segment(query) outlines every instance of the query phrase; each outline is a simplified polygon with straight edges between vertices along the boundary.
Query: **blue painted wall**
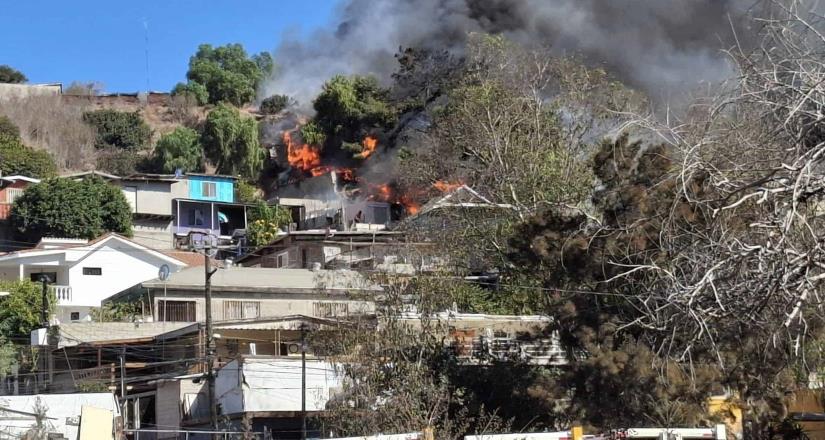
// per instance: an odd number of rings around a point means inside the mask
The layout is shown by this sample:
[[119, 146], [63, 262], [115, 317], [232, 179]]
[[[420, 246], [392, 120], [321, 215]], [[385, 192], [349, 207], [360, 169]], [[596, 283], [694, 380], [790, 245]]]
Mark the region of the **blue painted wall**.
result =
[[[225, 202], [234, 203], [234, 180], [225, 177], [203, 176], [187, 176], [189, 183], [189, 198], [197, 200]], [[202, 192], [203, 182], [214, 182], [216, 185], [216, 190], [215, 197], [205, 197]]]

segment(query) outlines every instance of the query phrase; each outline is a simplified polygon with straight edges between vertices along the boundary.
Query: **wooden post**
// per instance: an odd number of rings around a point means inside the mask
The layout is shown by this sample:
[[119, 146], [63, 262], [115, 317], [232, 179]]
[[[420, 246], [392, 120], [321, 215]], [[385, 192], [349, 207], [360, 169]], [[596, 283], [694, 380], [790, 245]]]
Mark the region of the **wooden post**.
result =
[[423, 440], [434, 440], [434, 431], [433, 427], [429, 426], [425, 428], [424, 428], [422, 432], [423, 436]]

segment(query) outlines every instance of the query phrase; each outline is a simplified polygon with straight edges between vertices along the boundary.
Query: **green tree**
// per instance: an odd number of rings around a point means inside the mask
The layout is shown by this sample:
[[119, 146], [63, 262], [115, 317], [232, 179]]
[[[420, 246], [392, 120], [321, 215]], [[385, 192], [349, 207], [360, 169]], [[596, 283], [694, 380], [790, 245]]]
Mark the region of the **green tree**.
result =
[[138, 303], [120, 302], [113, 302], [109, 301], [102, 304], [101, 307], [93, 308], [90, 313], [95, 322], [131, 322], [135, 317], [140, 315], [140, 308]]
[[239, 180], [236, 186], [237, 199], [238, 203], [251, 204], [256, 204], [262, 200], [258, 193], [258, 188], [254, 185], [243, 180]]
[[199, 45], [198, 51], [190, 59], [187, 75], [189, 81], [203, 85], [208, 92], [208, 102], [215, 104], [225, 101], [240, 106], [249, 103], [253, 100], [259, 82], [265, 74], [260, 68], [271, 68], [271, 56], [260, 55], [254, 59], [250, 59], [241, 44], [229, 44], [225, 46], [215, 47], [208, 44]]
[[26, 76], [21, 72], [7, 65], [0, 65], [0, 83], [11, 83], [15, 84], [24, 83], [28, 80]]
[[282, 111], [295, 103], [286, 95], [273, 95], [261, 101], [260, 108], [260, 113], [268, 115], [276, 114]]
[[108, 109], [102, 109], [83, 113], [83, 120], [96, 129], [95, 147], [99, 149], [114, 148], [129, 150], [139, 150], [147, 146], [151, 138], [152, 133], [150, 128], [142, 118], [138, 112], [124, 112]]
[[250, 245], [255, 246], [260, 246], [268, 243], [277, 237], [279, 230], [293, 221], [289, 210], [278, 205], [268, 205], [262, 200], [251, 213], [247, 236]]
[[50, 179], [28, 188], [12, 205], [11, 221], [12, 225], [21, 237], [27, 241], [34, 242], [45, 236], [53, 236], [92, 239], [109, 231], [132, 236], [131, 209], [121, 190], [96, 177], [79, 180], [65, 179]]
[[33, 149], [22, 144], [19, 138], [11, 136], [7, 134], [0, 134], [0, 171], [5, 175], [12, 175], [17, 174], [39, 178], [46, 178], [54, 176], [57, 172], [57, 168], [51, 155], [46, 151]]
[[14, 138], [20, 138], [20, 131], [18, 126], [11, 121], [8, 117], [4, 115], [0, 115], [0, 136], [8, 136]]
[[204, 85], [193, 81], [186, 83], [177, 83], [171, 92], [171, 96], [183, 96], [199, 105], [205, 105], [209, 100], [209, 93]]
[[391, 126], [397, 119], [396, 113], [389, 104], [389, 92], [380, 86], [376, 78], [369, 76], [348, 76], [337, 75], [325, 83], [321, 92], [313, 102], [313, 106], [316, 111], [316, 116], [314, 120], [326, 136], [328, 141], [339, 146], [344, 142], [357, 143], [370, 131], [376, 129], [385, 129]]
[[[0, 296], [0, 338], [10, 341], [28, 340], [31, 331], [41, 327], [42, 293], [40, 284], [26, 280], [20, 281], [0, 281], [0, 291], [9, 292], [9, 295]], [[54, 295], [50, 293], [49, 304], [50, 313], [54, 311], [56, 302]]]
[[162, 136], [156, 144], [154, 152], [155, 160], [160, 171], [164, 173], [174, 173], [177, 169], [181, 169], [187, 172], [199, 172], [203, 171], [203, 149], [200, 143], [200, 135], [194, 130], [184, 127], [178, 127], [173, 131]]
[[216, 166], [219, 173], [234, 175], [241, 175], [250, 179], [255, 179], [262, 168], [265, 154], [259, 143], [258, 134], [258, 124], [253, 118], [243, 117], [237, 109], [230, 105], [220, 104], [209, 113], [206, 119], [202, 135], [202, 143], [206, 157], [210, 161]]
[[275, 68], [275, 64], [271, 54], [268, 52], [263, 52], [253, 55], [252, 59], [258, 67], [261, 73], [263, 79], [269, 76], [274, 72]]

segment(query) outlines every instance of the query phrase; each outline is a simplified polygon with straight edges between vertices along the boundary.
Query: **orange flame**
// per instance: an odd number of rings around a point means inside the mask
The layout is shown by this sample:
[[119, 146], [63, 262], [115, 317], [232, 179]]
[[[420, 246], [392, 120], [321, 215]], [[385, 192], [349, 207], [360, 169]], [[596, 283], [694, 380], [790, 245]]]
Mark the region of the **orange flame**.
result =
[[339, 174], [339, 175], [342, 180], [346, 182], [354, 182], [358, 180], [356, 179], [353, 168], [338, 168], [334, 170]]
[[319, 167], [311, 168], [309, 171], [312, 176], [318, 176], [323, 175], [329, 173], [332, 169], [332, 167], [326, 166], [317, 166]]
[[459, 181], [460, 182], [448, 182], [439, 180], [433, 183], [433, 188], [445, 193], [453, 191], [457, 189], [463, 185], [463, 183]]
[[366, 159], [375, 152], [378, 143], [378, 139], [372, 136], [368, 136], [363, 139], [361, 143], [363, 148], [362, 152], [356, 155], [358, 157], [362, 159]]
[[319, 148], [304, 144], [298, 147], [293, 143], [290, 133], [286, 131], [283, 134], [283, 140], [287, 148], [287, 160], [292, 167], [305, 171], [311, 172], [314, 175], [320, 175], [329, 171], [315, 171], [320, 166], [321, 160]]
[[420, 210], [420, 204], [405, 196], [401, 196], [399, 201], [405, 208], [408, 214], [413, 215], [417, 214]]
[[399, 195], [397, 192], [397, 188], [389, 184], [373, 184], [367, 183], [371, 193], [367, 199], [399, 204], [403, 206], [408, 214], [413, 215], [419, 212], [421, 205], [414, 200], [412, 194], [403, 194]]
[[372, 197], [378, 200], [389, 202], [393, 199], [393, 191], [391, 187], [387, 184], [383, 184], [379, 185], [372, 185], [375, 191]]

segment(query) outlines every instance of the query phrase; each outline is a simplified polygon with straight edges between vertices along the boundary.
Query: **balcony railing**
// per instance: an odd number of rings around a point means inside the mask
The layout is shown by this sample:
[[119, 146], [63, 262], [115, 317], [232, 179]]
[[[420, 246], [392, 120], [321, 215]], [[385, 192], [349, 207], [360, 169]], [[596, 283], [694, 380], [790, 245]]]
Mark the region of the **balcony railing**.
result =
[[517, 360], [536, 365], [563, 365], [567, 363], [565, 353], [555, 338], [543, 338], [526, 341], [503, 337], [487, 338], [479, 337], [471, 340], [453, 341], [452, 348], [459, 359], [469, 363], [485, 363], [495, 360], [500, 361]]
[[53, 292], [59, 303], [71, 302], [72, 298], [72, 290], [71, 286], [59, 285], [51, 285], [50, 288], [52, 292]]

